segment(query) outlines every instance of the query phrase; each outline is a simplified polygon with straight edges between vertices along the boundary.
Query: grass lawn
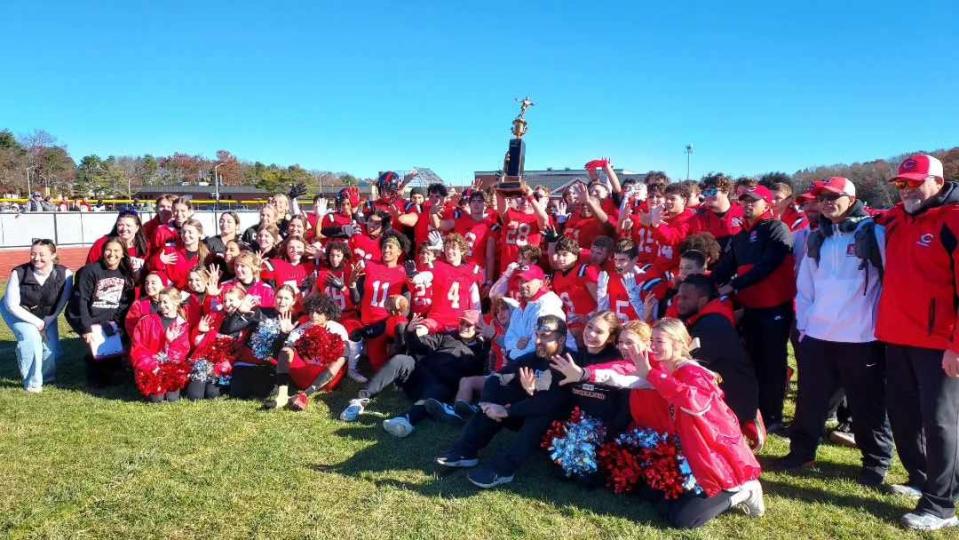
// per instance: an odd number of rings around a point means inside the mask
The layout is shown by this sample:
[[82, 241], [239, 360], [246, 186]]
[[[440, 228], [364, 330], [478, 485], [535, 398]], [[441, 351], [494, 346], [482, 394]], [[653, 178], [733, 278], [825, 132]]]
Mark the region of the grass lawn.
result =
[[[132, 383], [95, 395], [86, 390], [79, 342], [61, 322], [66, 347], [58, 384], [35, 396], [22, 392], [15, 364], [14, 342], [6, 325], [0, 325], [0, 529], [2, 537], [179, 538], [208, 537], [341, 538], [664, 538], [915, 538], [896, 524], [900, 515], [911, 509], [912, 502], [859, 487], [854, 481], [859, 459], [855, 450], [825, 445], [819, 452], [819, 469], [797, 476], [770, 473], [763, 476], [768, 511], [762, 520], [732, 513], [719, 518], [698, 532], [669, 531], [650, 506], [630, 497], [586, 489], [557, 478], [542, 456], [525, 467], [512, 484], [485, 493], [473, 488], [460, 473], [438, 476], [431, 462], [458, 434], [450, 427], [425, 423], [406, 440], [394, 440], [378, 426], [382, 416], [366, 415], [360, 424], [343, 424], [335, 418], [358, 387], [349, 382], [332, 395], [320, 396], [306, 412], [262, 411], [257, 402], [226, 399], [205, 402], [152, 405], [141, 401]], [[385, 416], [402, 410], [406, 405], [399, 392], [389, 392], [372, 407]], [[789, 442], [773, 436], [763, 453], [766, 457], [786, 454]], [[906, 478], [898, 462], [889, 479], [900, 483]]]

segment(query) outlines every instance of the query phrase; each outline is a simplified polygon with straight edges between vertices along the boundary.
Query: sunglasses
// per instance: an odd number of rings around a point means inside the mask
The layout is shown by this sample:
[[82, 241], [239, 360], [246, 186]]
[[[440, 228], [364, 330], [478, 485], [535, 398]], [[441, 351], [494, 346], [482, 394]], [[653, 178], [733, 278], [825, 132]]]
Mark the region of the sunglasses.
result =
[[817, 196], [817, 200], [821, 202], [832, 202], [836, 201], [846, 194], [834, 193], [828, 193], [826, 194], [821, 194]]
[[912, 189], [916, 189], [920, 187], [924, 182], [925, 184], [925, 179], [920, 180], [906, 179], [898, 179], [891, 182], [897, 190]]
[[702, 196], [707, 198], [711, 197], [715, 197], [718, 193], [720, 191], [716, 188], [710, 188], [702, 191]]

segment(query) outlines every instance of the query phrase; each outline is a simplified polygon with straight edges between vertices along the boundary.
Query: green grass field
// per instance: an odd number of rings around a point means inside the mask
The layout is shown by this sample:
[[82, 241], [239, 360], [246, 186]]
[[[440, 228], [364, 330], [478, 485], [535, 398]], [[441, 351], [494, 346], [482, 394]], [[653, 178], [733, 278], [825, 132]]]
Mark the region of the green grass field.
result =
[[[425, 423], [407, 440], [394, 440], [378, 426], [383, 416], [366, 415], [360, 424], [343, 424], [335, 418], [358, 387], [350, 382], [331, 395], [319, 396], [307, 412], [263, 411], [257, 402], [226, 399], [205, 402], [152, 405], [140, 400], [132, 383], [95, 395], [86, 390], [79, 343], [61, 321], [66, 345], [58, 383], [38, 395], [27, 395], [20, 386], [11, 334], [5, 324], [0, 331], [0, 533], [3, 537], [88, 538], [302, 538], [620, 538], [915, 538], [897, 525], [898, 516], [911, 509], [912, 502], [860, 487], [854, 482], [859, 456], [854, 450], [825, 445], [820, 449], [818, 469], [799, 476], [763, 474], [768, 514], [759, 520], [731, 513], [694, 532], [669, 530], [648, 504], [599, 489], [589, 490], [557, 478], [542, 456], [532, 461], [511, 484], [485, 493], [473, 488], [461, 473], [438, 475], [431, 460], [457, 436], [454, 428]], [[389, 392], [372, 407], [384, 416], [400, 411], [406, 406], [399, 392]], [[772, 436], [763, 457], [785, 454], [789, 442]], [[897, 465], [889, 480], [903, 482], [905, 472]]]

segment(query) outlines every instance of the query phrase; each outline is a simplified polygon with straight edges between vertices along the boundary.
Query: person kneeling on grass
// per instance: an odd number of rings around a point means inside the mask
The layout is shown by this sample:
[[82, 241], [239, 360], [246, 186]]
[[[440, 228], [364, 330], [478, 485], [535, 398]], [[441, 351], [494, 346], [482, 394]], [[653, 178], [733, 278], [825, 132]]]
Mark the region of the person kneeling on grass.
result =
[[414, 429], [414, 425], [428, 415], [423, 402], [430, 399], [442, 402], [450, 400], [456, 393], [460, 379], [481, 373], [489, 352], [488, 342], [479, 335], [477, 329], [481, 314], [474, 310], [467, 310], [460, 316], [457, 333], [430, 335], [420, 316], [415, 316], [406, 327], [406, 343], [409, 354], [397, 354], [376, 374], [359, 394], [340, 415], [342, 421], [355, 422], [372, 398], [394, 382], [401, 387], [414, 404], [406, 413], [384, 421], [383, 428], [389, 433], [397, 437], [407, 437]]
[[165, 401], [174, 402], [179, 400], [181, 390], [186, 386], [190, 369], [187, 359], [190, 347], [188, 326], [180, 311], [180, 292], [173, 287], [162, 290], [157, 296], [158, 312], [149, 314], [137, 321], [132, 334], [130, 358], [136, 384], [140, 392], [152, 402], [157, 403]]
[[512, 481], [516, 471], [539, 447], [543, 436], [553, 420], [560, 419], [565, 411], [562, 405], [570, 400], [570, 392], [559, 385], [564, 378], [563, 373], [551, 369], [550, 360], [555, 356], [564, 354], [567, 328], [564, 320], [554, 315], [544, 315], [537, 319], [535, 327], [535, 352], [518, 358], [486, 380], [479, 406], [483, 414], [475, 414], [466, 425], [460, 437], [446, 454], [435, 459], [438, 465], [452, 468], [475, 467], [479, 461], [477, 457], [479, 450], [487, 446], [504, 425], [519, 430], [518, 436], [509, 447], [497, 453], [487, 464], [468, 474], [468, 480], [480, 488], [490, 488]]
[[[336, 321], [340, 315], [340, 307], [329, 295], [315, 292], [304, 301], [304, 312], [308, 319], [293, 330], [277, 357], [276, 374], [276, 386], [264, 403], [266, 409], [282, 408], [288, 405], [291, 410], [300, 411], [308, 407], [310, 395], [322, 390], [333, 391], [342, 380], [346, 372], [346, 347], [349, 337], [344, 327]], [[320, 341], [326, 338], [311, 331], [315, 327], [320, 327], [342, 341], [341, 347], [329, 357], [322, 357], [323, 353], [330, 349]], [[289, 387], [290, 381], [301, 390], [291, 399], [289, 395]], [[317, 355], [310, 351], [317, 351]]]

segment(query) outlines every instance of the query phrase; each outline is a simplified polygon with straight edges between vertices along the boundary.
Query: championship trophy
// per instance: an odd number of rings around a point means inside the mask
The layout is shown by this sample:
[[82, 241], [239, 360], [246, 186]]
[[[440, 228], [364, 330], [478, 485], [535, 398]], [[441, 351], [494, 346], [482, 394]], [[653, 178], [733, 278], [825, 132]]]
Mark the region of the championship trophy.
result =
[[527, 133], [527, 122], [524, 117], [527, 111], [534, 103], [527, 97], [520, 101], [520, 113], [512, 122], [512, 133], [515, 137], [509, 141], [508, 150], [504, 158], [503, 175], [496, 186], [496, 190], [506, 195], [515, 195], [525, 192], [526, 186], [523, 178], [525, 155], [525, 144], [522, 138]]

